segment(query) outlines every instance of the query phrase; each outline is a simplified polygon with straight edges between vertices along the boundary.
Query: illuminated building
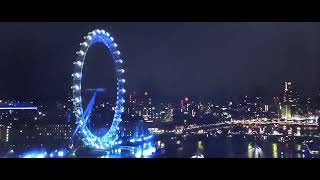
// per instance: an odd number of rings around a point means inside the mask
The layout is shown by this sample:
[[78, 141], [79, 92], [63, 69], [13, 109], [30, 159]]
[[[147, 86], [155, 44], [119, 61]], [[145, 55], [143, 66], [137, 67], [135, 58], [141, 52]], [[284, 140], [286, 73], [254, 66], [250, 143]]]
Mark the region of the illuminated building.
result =
[[144, 92], [143, 97], [140, 99], [142, 100], [141, 103], [142, 112], [140, 113], [142, 117], [145, 122], [150, 123], [154, 122], [154, 121], [156, 118], [155, 108], [156, 107], [152, 106], [152, 100], [150, 96], [149, 98], [149, 94], [148, 92]]
[[283, 105], [282, 107], [281, 105], [281, 118], [286, 119], [290, 119], [292, 117], [291, 114], [291, 106], [287, 105]]
[[294, 115], [297, 115], [299, 107], [298, 104], [300, 97], [299, 99], [299, 94], [296, 92], [294, 90], [292, 86], [292, 82], [285, 82], [284, 90], [283, 101], [281, 108], [281, 117], [285, 119], [289, 119], [290, 118]]
[[11, 126], [7, 126], [0, 124], [0, 145], [3, 144], [7, 144], [9, 142], [10, 136], [10, 132]]
[[71, 140], [72, 134], [73, 129], [70, 124], [56, 124], [52, 125], [36, 125], [35, 127], [37, 131], [40, 138], [49, 139], [53, 141], [64, 141]]
[[173, 109], [171, 105], [169, 103], [166, 108], [165, 106], [165, 109], [164, 114], [165, 112], [164, 117], [164, 121], [167, 122], [172, 122], [173, 120]]
[[297, 136], [301, 136], [301, 128], [299, 127], [297, 127], [297, 131], [295, 135]]
[[292, 83], [290, 82], [285, 82], [285, 86], [283, 100], [284, 103], [291, 102], [293, 102], [292, 95]]
[[269, 111], [269, 107], [270, 106], [266, 105], [264, 107], [264, 112], [268, 112]]

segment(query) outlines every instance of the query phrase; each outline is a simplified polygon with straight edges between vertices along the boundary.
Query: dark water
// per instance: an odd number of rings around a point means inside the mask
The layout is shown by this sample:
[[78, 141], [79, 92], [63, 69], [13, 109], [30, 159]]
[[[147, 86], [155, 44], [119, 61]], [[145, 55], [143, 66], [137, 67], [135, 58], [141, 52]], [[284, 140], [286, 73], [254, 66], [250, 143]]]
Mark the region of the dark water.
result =
[[[229, 137], [226, 136], [203, 138], [200, 137], [187, 139], [171, 137], [172, 138], [159, 138], [156, 143], [158, 148], [163, 148], [163, 153], [162, 157], [167, 158], [189, 158], [197, 152], [201, 152], [206, 158], [255, 158], [257, 154], [255, 154], [253, 148], [260, 147], [261, 152], [260, 150], [257, 157], [267, 158], [307, 158], [316, 157], [315, 155], [311, 155], [302, 140], [296, 139], [287, 140], [283, 140], [283, 138], [267, 138], [262, 140], [252, 137], [247, 137], [241, 135], [237, 136]], [[318, 139], [312, 138], [308, 138], [313, 142], [308, 145], [316, 150], [320, 149], [320, 144]]]

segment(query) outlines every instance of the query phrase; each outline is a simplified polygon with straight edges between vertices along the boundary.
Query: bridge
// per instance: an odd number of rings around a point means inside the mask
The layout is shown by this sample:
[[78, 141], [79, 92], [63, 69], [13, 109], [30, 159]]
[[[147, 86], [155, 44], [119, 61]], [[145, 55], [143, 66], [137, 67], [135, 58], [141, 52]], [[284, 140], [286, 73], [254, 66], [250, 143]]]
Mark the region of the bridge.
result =
[[[161, 129], [153, 130], [153, 133], [158, 134], [171, 134], [182, 135], [186, 133], [197, 134], [205, 134], [209, 132], [216, 131], [218, 131], [222, 129], [226, 129], [235, 126], [249, 126], [247, 127], [254, 126], [274, 125], [287, 126], [294, 125], [301, 126], [305, 126], [318, 128], [319, 124], [315, 122], [306, 121], [298, 120], [293, 120], [271, 119], [267, 120], [263, 119], [255, 119], [251, 120], [235, 120], [216, 123], [208, 124], [190, 124], [186, 126], [178, 126], [173, 129], [169, 130], [165, 129]], [[273, 135], [279, 135], [277, 134], [270, 134]]]

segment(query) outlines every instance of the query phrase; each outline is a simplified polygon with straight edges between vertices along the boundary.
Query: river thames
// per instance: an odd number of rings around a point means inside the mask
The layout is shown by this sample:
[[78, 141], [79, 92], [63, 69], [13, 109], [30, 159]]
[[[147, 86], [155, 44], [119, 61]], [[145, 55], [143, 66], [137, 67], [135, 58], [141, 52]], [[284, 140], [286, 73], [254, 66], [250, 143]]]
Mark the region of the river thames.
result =
[[[277, 135], [253, 134], [247, 134], [249, 128], [243, 128], [236, 132], [239, 133], [229, 133], [235, 128], [224, 129], [220, 135], [208, 136], [201, 135], [189, 137], [186, 138], [181, 136], [159, 136], [156, 143], [158, 148], [162, 150], [162, 157], [167, 158], [189, 158], [197, 153], [201, 153], [206, 158], [281, 158], [308, 158], [319, 157], [320, 144], [319, 131], [318, 127], [301, 127], [303, 133], [298, 136], [289, 135], [285, 134]], [[252, 127], [249, 131], [251, 131]]]

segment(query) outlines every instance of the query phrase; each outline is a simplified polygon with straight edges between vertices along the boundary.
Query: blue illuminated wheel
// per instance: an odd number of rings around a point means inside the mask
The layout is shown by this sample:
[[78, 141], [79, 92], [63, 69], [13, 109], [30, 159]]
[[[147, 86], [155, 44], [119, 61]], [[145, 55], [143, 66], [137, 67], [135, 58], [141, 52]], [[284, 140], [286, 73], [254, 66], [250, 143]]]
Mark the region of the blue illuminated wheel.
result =
[[[113, 37], [111, 37], [109, 33], [102, 30], [95, 30], [88, 33], [88, 35], [84, 37], [85, 41], [82, 43], [80, 43], [80, 50], [76, 52], [77, 56], [76, 62], [74, 62], [75, 68], [74, 66], [73, 81], [73, 85], [71, 88], [73, 92], [73, 99], [74, 111], [76, 118], [77, 130], [76, 128], [75, 133], [78, 133], [86, 146], [96, 149], [107, 149], [118, 143], [117, 138], [118, 138], [117, 133], [118, 127], [121, 120], [121, 115], [124, 110], [123, 103], [125, 102], [124, 97], [125, 91], [124, 87], [125, 79], [123, 78], [124, 70], [122, 66], [123, 61], [120, 57], [120, 52], [117, 48], [117, 45], [114, 41]], [[117, 98], [115, 106], [113, 120], [110, 128], [104, 135], [100, 136], [94, 135], [87, 126], [90, 116], [94, 101], [95, 96], [89, 103], [85, 110], [83, 108], [81, 93], [81, 88], [82, 74], [86, 55], [90, 47], [96, 43], [100, 43], [104, 44], [107, 50], [111, 52], [113, 60], [115, 64], [115, 70], [117, 81]]]

